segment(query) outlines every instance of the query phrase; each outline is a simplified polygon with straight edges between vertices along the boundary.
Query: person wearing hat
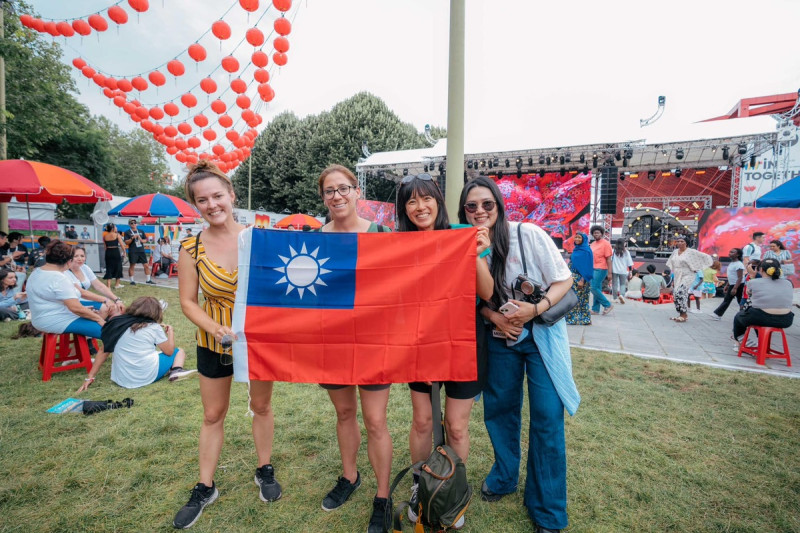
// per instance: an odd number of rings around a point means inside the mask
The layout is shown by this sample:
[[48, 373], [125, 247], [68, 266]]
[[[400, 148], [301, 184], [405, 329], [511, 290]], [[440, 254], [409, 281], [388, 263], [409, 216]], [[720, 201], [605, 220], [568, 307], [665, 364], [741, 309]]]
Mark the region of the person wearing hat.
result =
[[673, 321], [681, 323], [688, 321], [688, 309], [689, 295], [697, 272], [710, 267], [713, 261], [710, 255], [688, 247], [686, 237], [679, 235], [673, 239], [676, 247], [666, 264], [673, 274], [673, 283], [674, 289], [673, 293], [675, 308], [678, 313], [678, 317], [670, 317]]
[[136, 220], [132, 218], [129, 222], [130, 229], [124, 232], [123, 237], [125, 244], [128, 248], [130, 285], [135, 285], [134, 273], [136, 264], [142, 264], [146, 277], [146, 283], [154, 285], [155, 283], [151, 278], [150, 268], [148, 263], [144, 245], [147, 239], [143, 231], [138, 229]]

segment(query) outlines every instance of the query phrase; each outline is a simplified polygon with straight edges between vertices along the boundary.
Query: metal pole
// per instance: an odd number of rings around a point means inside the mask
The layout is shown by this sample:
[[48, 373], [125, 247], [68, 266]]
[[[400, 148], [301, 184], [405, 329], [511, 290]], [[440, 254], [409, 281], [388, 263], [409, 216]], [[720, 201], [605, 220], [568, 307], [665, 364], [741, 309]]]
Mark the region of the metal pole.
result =
[[[6, 110], [5, 85], [5, 66], [4, 57], [0, 54], [0, 160], [7, 160], [7, 154], [6, 120], [5, 116]], [[8, 221], [8, 203], [0, 203], [0, 231], [9, 232]], [[0, 41], [4, 41], [4, 16], [5, 2], [0, 1]]]
[[448, 88], [447, 156], [445, 198], [447, 208], [451, 222], [456, 222], [459, 199], [463, 184], [464, 166], [464, 95], [465, 73], [465, 0], [451, 0], [450, 5], [449, 67]]

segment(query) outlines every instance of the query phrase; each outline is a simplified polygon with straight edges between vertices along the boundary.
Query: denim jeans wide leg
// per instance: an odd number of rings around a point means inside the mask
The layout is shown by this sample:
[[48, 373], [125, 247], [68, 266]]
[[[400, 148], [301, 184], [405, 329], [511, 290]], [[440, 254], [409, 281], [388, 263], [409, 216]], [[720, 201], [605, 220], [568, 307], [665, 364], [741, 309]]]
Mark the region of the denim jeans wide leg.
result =
[[601, 269], [595, 269], [591, 285], [591, 292], [593, 296], [592, 311], [599, 312], [600, 310], [600, 306], [607, 308], [611, 306], [611, 304], [602, 292], [602, 285], [609, 271]]
[[532, 342], [530, 347], [526, 346], [526, 369], [530, 410], [529, 443], [524, 503], [532, 520], [537, 524], [548, 529], [564, 529], [568, 526], [567, 507], [567, 489], [566, 450], [564, 420], [564, 407], [537, 348]]
[[[517, 351], [517, 347], [507, 347], [505, 340], [495, 338], [489, 335], [488, 340], [489, 355], [486, 384], [483, 391], [484, 411], [484, 420], [494, 453], [495, 461], [486, 479], [486, 483], [490, 491], [499, 494], [507, 494], [516, 491], [519, 479], [519, 470], [521, 458], [520, 440], [521, 436], [521, 415], [523, 400], [523, 377], [525, 373], [525, 357]], [[519, 344], [532, 343], [530, 337]]]

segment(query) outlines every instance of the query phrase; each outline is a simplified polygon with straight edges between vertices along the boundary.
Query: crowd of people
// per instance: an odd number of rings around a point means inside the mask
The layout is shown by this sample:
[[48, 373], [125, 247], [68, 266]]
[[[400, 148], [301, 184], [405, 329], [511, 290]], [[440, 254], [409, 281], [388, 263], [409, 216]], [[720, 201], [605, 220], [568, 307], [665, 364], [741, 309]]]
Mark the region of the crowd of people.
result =
[[[442, 231], [464, 226], [476, 227], [476, 381], [442, 383], [446, 398], [444, 420], [448, 443], [465, 464], [470, 452], [469, 422], [475, 399], [483, 396], [485, 425], [494, 453], [494, 462], [481, 484], [480, 498], [492, 503], [517, 490], [523, 445], [527, 447], [523, 502], [537, 532], [559, 531], [568, 526], [564, 411], [573, 416], [581, 401], [572, 374], [567, 325], [590, 325], [594, 315], [606, 315], [627, 300], [658, 300], [670, 293], [676, 310], [675, 322], [687, 322], [689, 313], [700, 312], [700, 299], [717, 295], [721, 265], [718, 259], [692, 248], [680, 235], [661, 275], [651, 263], [640, 274], [623, 239], [610, 243], [602, 226], [575, 235], [573, 251], [566, 262], [552, 240], [539, 226], [507, 221], [502, 193], [492, 179], [481, 176], [465, 184], [460, 196], [457, 225], [449, 221], [442, 193], [433, 177], [423, 174], [403, 177], [396, 198], [397, 232]], [[180, 268], [178, 278], [181, 311], [196, 328], [196, 370], [183, 369], [187, 353], [176, 345], [174, 328], [163, 324], [165, 304], [147, 295], [127, 304], [114, 292], [121, 287], [123, 254], [127, 251], [131, 284], [137, 263], [143, 265], [147, 283], [153, 283], [144, 249], [146, 238], [133, 219], [124, 233], [109, 222], [103, 231], [106, 271], [103, 284], [87, 266], [84, 247], [42, 237], [33, 253], [20, 244], [21, 234], [0, 234], [0, 319], [31, 318], [34, 327], [46, 333], [73, 333], [100, 340], [92, 367], [78, 392], [88, 390], [111, 352], [111, 380], [123, 387], [141, 387], [166, 377], [172, 382], [198, 373], [203, 414], [199, 437], [198, 482], [172, 522], [175, 528], [190, 528], [219, 496], [215, 476], [224, 440], [224, 422], [229, 408], [233, 371], [230, 345], [237, 338], [231, 327], [238, 280], [237, 235], [245, 228], [232, 217], [235, 195], [230, 179], [208, 160], [191, 167], [185, 181], [186, 196], [206, 221], [203, 231], [183, 238], [176, 259], [169, 238], [158, 238], [154, 258], [164, 273], [177, 261], [194, 268]], [[320, 498], [322, 510], [334, 511], [346, 503], [363, 482], [357, 463], [362, 431], [356, 414], [360, 403], [367, 439], [367, 454], [376, 485], [368, 533], [388, 532], [392, 506], [390, 487], [393, 446], [386, 419], [391, 383], [374, 385], [320, 384], [334, 408], [341, 467], [331, 490]], [[749, 325], [787, 327], [792, 324], [791, 257], [779, 241], [772, 241], [761, 258], [762, 234], [754, 234], [751, 245], [730, 250], [723, 301], [711, 316], [719, 320], [735, 298], [741, 306], [733, 320], [733, 339], [738, 343]], [[275, 413], [272, 406], [273, 382], [251, 380], [248, 387], [256, 458], [254, 479], [261, 502], [276, 502], [284, 494], [272, 458]], [[318, 178], [318, 192], [330, 215], [320, 232], [387, 232], [392, 230], [358, 216], [355, 204], [362, 194], [355, 176], [345, 166], [331, 165]], [[412, 414], [408, 429], [409, 453], [414, 464], [425, 459], [432, 450], [431, 383], [408, 383]], [[556, 306], [573, 290], [577, 301], [563, 319], [546, 326], [535, 319]], [[420, 471], [414, 471], [407, 517], [417, 521]], [[528, 443], [521, 442], [524, 384], [528, 382]], [[534, 301], [519, 282], [531, 278], [545, 293]], [[608, 280], [611, 299], [604, 294], [604, 281]], [[22, 291], [28, 266], [34, 267]], [[463, 514], [453, 528], [464, 526]], [[690, 297], [696, 300], [696, 311], [690, 308]]]

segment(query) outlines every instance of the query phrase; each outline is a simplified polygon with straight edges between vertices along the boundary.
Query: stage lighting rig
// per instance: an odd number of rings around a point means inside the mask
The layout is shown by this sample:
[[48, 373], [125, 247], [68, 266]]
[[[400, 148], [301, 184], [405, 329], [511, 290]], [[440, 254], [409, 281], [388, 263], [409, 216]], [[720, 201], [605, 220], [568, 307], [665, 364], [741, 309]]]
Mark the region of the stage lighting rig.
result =
[[551, 163], [551, 158], [552, 157], [548, 156], [546, 158], [546, 165], [548, 165], [548, 167]]
[[665, 109], [666, 96], [658, 96], [658, 107], [656, 112], [650, 117], [646, 119], [640, 119], [640, 127], [644, 127], [649, 125], [658, 120], [663, 114]]
[[656, 172], [651, 170], [652, 171], [648, 171], [648, 178], [650, 181], [654, 181], [656, 178]]
[[681, 168], [677, 168], [674, 173], [676, 177], [676, 178], [680, 178], [682, 175], [682, 170]]
[[509, 159], [505, 159], [505, 166], [507, 169], [510, 165], [510, 163]]
[[741, 155], [745, 155], [747, 152], [747, 145], [744, 143], [740, 143], [738, 146], [738, 154]]
[[684, 158], [684, 152], [682, 148], [680, 148], [676, 150], [676, 155], [675, 153], [676, 159], [681, 160]]
[[722, 149], [722, 155], [724, 160], [729, 160], [729, 148], [728, 146], [724, 146]]
[[585, 163], [585, 154], [581, 153], [579, 159], [580, 163]]
[[538, 161], [539, 165], [544, 165], [545, 163], [545, 157], [542, 155], [540, 155]]

